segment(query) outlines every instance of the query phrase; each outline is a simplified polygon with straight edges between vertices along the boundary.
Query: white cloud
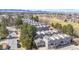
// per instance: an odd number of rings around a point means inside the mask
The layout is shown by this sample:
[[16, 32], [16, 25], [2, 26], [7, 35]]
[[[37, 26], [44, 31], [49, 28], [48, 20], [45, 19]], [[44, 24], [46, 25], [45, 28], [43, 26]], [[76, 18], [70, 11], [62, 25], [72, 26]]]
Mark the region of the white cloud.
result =
[[77, 0], [0, 0], [0, 9], [79, 9], [78, 4], [79, 6], [79, 1]]

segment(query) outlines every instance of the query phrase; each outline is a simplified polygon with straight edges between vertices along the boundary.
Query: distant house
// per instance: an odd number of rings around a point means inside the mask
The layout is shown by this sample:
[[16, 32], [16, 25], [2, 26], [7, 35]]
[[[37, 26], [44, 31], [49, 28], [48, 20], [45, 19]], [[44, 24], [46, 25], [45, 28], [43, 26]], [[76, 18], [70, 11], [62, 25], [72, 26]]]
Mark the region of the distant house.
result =
[[[72, 38], [69, 36], [65, 34], [55, 34], [51, 36], [44, 36], [44, 37], [40, 39], [36, 39], [35, 42], [37, 46], [44, 46], [45, 44], [45, 47], [49, 49], [49, 48], [53, 48], [66, 45], [68, 44], [72, 44], [71, 43]], [[46, 43], [43, 43], [44, 42]]]
[[58, 31], [54, 29], [52, 30], [47, 30], [37, 31], [36, 33], [38, 37], [41, 37], [42, 35], [42, 37], [47, 35], [50, 36], [54, 34], [57, 34], [58, 32]]
[[9, 38], [16, 37], [14, 38], [18, 37], [17, 29], [13, 27], [7, 27], [7, 28], [9, 32], [9, 35], [6, 37]]
[[35, 41], [36, 45], [38, 48], [41, 47], [45, 47], [45, 43], [43, 39], [42, 41], [42, 38], [37, 38]]
[[57, 35], [53, 35], [49, 37], [48, 38], [44, 38], [45, 41], [47, 39], [48, 41], [48, 49], [50, 46], [54, 47], [63, 46], [64, 45], [71, 44], [71, 40], [73, 39], [69, 36], [65, 34], [55, 34]]
[[65, 45], [70, 44], [72, 39], [69, 35], [63, 34], [62, 34], [57, 30], [55, 29], [51, 29], [50, 30], [49, 25], [43, 23], [37, 22], [33, 20], [29, 19], [22, 19], [24, 23], [26, 23], [36, 26], [37, 30], [36, 32], [37, 36], [36, 34], [36, 39], [34, 40], [37, 47], [39, 48], [40, 47], [44, 47], [48, 48], [48, 49], [52, 47], [56, 47]]

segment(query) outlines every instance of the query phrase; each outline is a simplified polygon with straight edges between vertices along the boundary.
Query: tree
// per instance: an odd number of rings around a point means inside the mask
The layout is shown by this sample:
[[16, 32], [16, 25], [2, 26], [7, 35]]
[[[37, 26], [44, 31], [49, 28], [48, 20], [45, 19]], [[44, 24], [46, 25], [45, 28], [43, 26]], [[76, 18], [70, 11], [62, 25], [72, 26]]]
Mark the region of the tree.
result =
[[28, 24], [26, 23], [25, 25], [24, 23], [21, 27], [21, 34], [24, 33], [22, 34], [27, 34], [27, 28]]
[[67, 27], [67, 33], [70, 35], [72, 35], [74, 30], [72, 25], [70, 24], [68, 24]]
[[2, 45], [0, 45], [0, 50], [2, 50]]
[[31, 36], [35, 37], [36, 33], [35, 34], [36, 30], [36, 27], [32, 25], [28, 25], [27, 27], [28, 35]]
[[33, 17], [35, 16], [32, 16], [31, 19], [33, 19], [33, 20], [38, 22], [39, 21], [39, 17], [37, 16]]
[[4, 39], [5, 38], [7, 37], [9, 33], [8, 30], [7, 30], [5, 25], [3, 24], [1, 24], [0, 29], [0, 37]]
[[52, 22], [51, 26], [54, 27], [54, 24]]
[[2, 24], [6, 26], [8, 23], [6, 18], [2, 17], [1, 25]]
[[22, 25], [23, 24], [22, 20], [20, 16], [18, 16], [16, 20], [16, 21], [15, 25], [18, 26]]
[[36, 27], [32, 26], [34, 25], [23, 24], [21, 28], [21, 33], [20, 40], [23, 47], [27, 49], [32, 49], [33, 47], [33, 41], [36, 34]]
[[26, 28], [24, 24], [21, 28], [21, 32], [20, 41], [22, 45], [22, 47], [26, 48], [27, 43], [26, 38], [26, 34], [25, 36], [26, 32]]
[[[9, 14], [7, 18], [2, 17], [4, 18], [2, 19], [3, 21], [7, 26], [11, 26], [15, 25], [15, 19], [10, 15]], [[3, 19], [4, 19], [5, 20], [3, 20]]]
[[15, 18], [14, 18], [11, 16], [9, 14], [7, 18], [3, 17], [2, 18], [1, 24], [2, 23], [7, 26], [11, 26], [15, 25]]
[[39, 19], [37, 15], [35, 18], [35, 22], [36, 20], [38, 23]]
[[34, 19], [33, 15], [32, 14], [31, 19]]
[[73, 35], [73, 30], [74, 32], [73, 26], [70, 24], [66, 25], [64, 25], [62, 29], [64, 33], [66, 33], [70, 35]]
[[53, 26], [58, 29], [62, 29], [62, 25], [58, 23], [57, 23]]
[[20, 42], [21, 40], [22, 46], [23, 47], [27, 49], [30, 49], [31, 47], [31, 40], [29, 36], [25, 35], [21, 35]]
[[66, 32], [67, 28], [65, 24], [62, 28], [62, 30], [65, 34], [67, 32], [67, 30]]
[[62, 25], [60, 23], [58, 26], [58, 29], [62, 29]]
[[67, 19], [65, 19], [64, 22], [67, 22]]
[[7, 24], [8, 25], [7, 19], [3, 17], [1, 22], [0, 25], [0, 37], [3, 39], [7, 37], [9, 33], [7, 29], [6, 28]]

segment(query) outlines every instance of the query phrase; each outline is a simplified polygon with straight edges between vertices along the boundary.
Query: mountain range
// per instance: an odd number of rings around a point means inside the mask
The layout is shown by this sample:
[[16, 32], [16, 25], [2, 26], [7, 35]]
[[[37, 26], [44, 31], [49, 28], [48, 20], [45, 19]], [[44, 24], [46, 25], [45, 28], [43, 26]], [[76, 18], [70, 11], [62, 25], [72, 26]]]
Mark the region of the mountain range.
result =
[[33, 13], [68, 13], [66, 12], [71, 13], [79, 13], [79, 9], [46, 9], [40, 10], [42, 9], [38, 10], [34, 9], [36, 10], [32, 9], [28, 10], [23, 9], [25, 10], [21, 9], [0, 9], [0, 12], [20, 12]]

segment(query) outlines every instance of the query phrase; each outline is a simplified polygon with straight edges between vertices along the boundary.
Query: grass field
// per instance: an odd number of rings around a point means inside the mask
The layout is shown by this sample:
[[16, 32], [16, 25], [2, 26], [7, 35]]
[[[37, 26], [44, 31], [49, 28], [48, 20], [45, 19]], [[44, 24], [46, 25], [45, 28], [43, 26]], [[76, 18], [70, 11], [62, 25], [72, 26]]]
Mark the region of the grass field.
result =
[[65, 22], [62, 20], [56, 19], [58, 18], [53, 18], [52, 20], [51, 18], [50, 25], [52, 23], [57, 24], [55, 23], [59, 23], [63, 26], [69, 24], [71, 24], [75, 30], [76, 29], [79, 30], [79, 24], [77, 23], [69, 22]]
[[79, 24], [78, 23], [68, 22], [64, 22], [64, 20], [60, 20], [56, 18], [52, 18], [54, 19], [51, 19], [50, 24], [53, 23], [54, 24], [58, 23], [62, 25], [63, 26], [69, 24], [71, 24], [72, 25], [74, 29], [74, 33], [78, 36], [79, 36]]

